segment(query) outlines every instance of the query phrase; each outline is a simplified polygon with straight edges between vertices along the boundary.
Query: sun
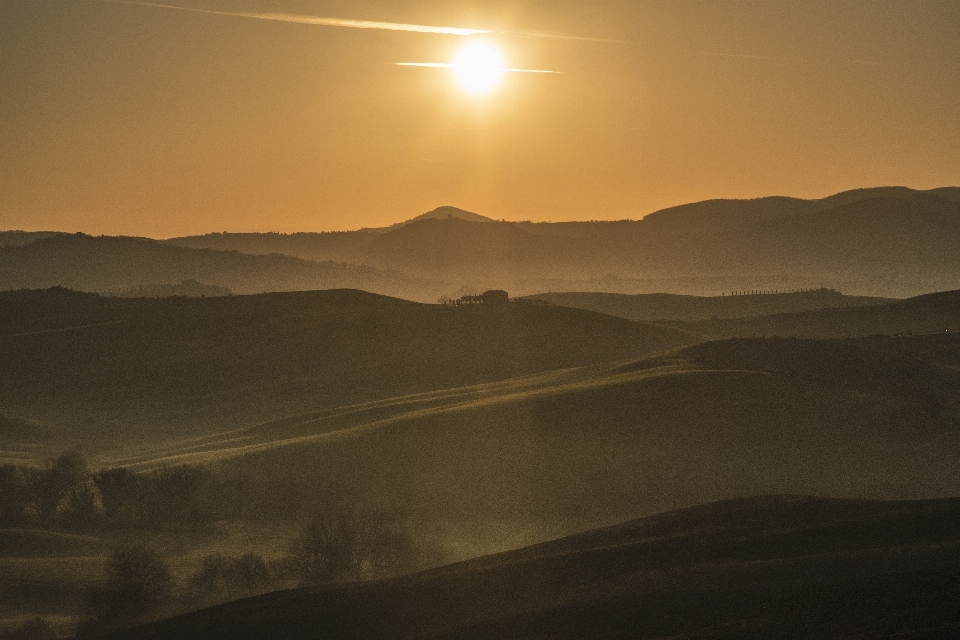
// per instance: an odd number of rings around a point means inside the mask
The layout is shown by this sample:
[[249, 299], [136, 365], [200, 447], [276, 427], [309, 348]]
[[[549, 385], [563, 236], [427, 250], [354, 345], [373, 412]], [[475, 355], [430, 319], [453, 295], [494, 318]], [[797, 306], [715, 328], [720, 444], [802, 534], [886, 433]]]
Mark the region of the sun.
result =
[[461, 46], [454, 56], [451, 66], [451, 70], [457, 84], [468, 94], [478, 96], [489, 94], [501, 83], [506, 70], [505, 61], [502, 52], [494, 45], [484, 40], [473, 40]]

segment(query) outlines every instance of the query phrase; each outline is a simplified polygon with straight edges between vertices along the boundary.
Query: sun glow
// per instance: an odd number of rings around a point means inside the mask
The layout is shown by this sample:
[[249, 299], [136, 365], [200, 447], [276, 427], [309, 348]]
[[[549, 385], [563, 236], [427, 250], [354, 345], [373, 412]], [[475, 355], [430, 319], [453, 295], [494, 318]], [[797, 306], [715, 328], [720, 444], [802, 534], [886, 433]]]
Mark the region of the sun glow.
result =
[[458, 49], [451, 65], [451, 70], [457, 84], [468, 94], [479, 96], [489, 94], [500, 84], [506, 71], [505, 61], [501, 51], [494, 45], [484, 40], [471, 40]]

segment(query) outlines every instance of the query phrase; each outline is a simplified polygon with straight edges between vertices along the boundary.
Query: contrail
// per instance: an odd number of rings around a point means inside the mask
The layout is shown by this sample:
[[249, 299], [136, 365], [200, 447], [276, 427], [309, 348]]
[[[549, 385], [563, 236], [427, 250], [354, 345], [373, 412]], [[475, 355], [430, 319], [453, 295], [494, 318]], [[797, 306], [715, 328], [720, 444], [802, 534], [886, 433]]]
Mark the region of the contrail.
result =
[[[398, 66], [428, 67], [439, 68], [451, 68], [465, 66], [452, 63], [398, 62], [400, 63], [393, 63]], [[497, 68], [501, 71], [506, 72], [531, 73], [544, 73], [553, 74], [560, 73], [559, 71], [543, 70], [508, 68]], [[468, 66], [480, 66], [478, 65], [465, 65]]]
[[229, 12], [185, 7], [128, 0], [104, 0], [113, 3], [177, 10], [216, 15], [250, 18], [283, 22], [324, 26], [413, 32], [463, 36], [494, 33], [488, 30], [460, 28], [456, 27], [434, 26], [323, 17], [292, 14]]
[[583, 37], [536, 31], [500, 31], [442, 26], [436, 26], [336, 18], [280, 13], [265, 13], [231, 12], [194, 8], [130, 0], [101, 0], [113, 3], [185, 11], [208, 14], [322, 26], [413, 32], [461, 36], [470, 36], [484, 34], [510, 35], [520, 37], [607, 42], [616, 42], [618, 41]]
[[485, 33], [526, 38], [547, 38], [557, 40], [584, 40], [592, 42], [621, 42], [617, 40], [609, 40], [602, 38], [587, 38], [543, 31], [494, 31], [490, 29], [466, 29], [459, 27], [438, 27], [422, 24], [406, 24], [402, 22], [380, 22], [373, 20], [352, 20], [345, 18], [326, 18], [318, 16], [306, 16], [293, 13], [243, 13], [231, 11], [215, 11], [211, 9], [197, 9], [169, 4], [159, 4], [152, 2], [138, 2], [134, 0], [100, 0], [117, 4], [125, 4], [162, 9], [175, 9], [179, 11], [191, 11], [195, 13], [207, 13], [219, 16], [231, 16], [239, 18], [255, 18], [259, 20], [273, 20], [277, 22], [292, 22], [298, 24], [309, 24], [325, 27], [346, 27], [352, 29], [380, 29], [388, 31], [412, 31], [416, 33], [437, 33], [450, 36], [473, 36]]

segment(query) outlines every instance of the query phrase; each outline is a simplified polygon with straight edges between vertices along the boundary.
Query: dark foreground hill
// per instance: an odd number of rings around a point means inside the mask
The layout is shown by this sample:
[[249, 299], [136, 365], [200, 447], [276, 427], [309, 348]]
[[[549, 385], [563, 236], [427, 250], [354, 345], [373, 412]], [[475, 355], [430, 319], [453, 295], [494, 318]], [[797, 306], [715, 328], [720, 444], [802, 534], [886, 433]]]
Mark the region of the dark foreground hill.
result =
[[645, 325], [581, 310], [518, 304], [458, 308], [420, 304], [353, 290], [314, 291], [211, 298], [122, 299], [53, 289], [0, 293], [0, 414], [61, 426], [64, 437], [82, 438], [88, 445], [103, 438], [121, 442], [128, 437], [159, 439], [171, 434], [219, 431], [298, 413], [407, 394], [504, 379], [537, 372], [627, 358], [695, 342], [698, 338], [671, 328]]
[[827, 287], [858, 295], [901, 297], [960, 287], [960, 188], [917, 191], [901, 187], [853, 190], [818, 200], [774, 197], [745, 200], [711, 200], [658, 211], [638, 220], [549, 223], [473, 221], [456, 216], [415, 220], [384, 232], [370, 230], [329, 234], [217, 234], [170, 240], [174, 244], [261, 253], [280, 252], [316, 260], [331, 260], [393, 269], [419, 278], [447, 282], [448, 294], [465, 283], [480, 288], [502, 288], [519, 294], [549, 291], [597, 291], [627, 293], [670, 292], [703, 295], [740, 290], [801, 289]]
[[116, 639], [186, 640], [194, 638], [248, 640], [281, 638], [320, 639], [582, 639], [673, 638], [677, 639], [772, 638], [823, 640], [834, 638], [952, 638], [960, 634], [960, 503], [957, 499], [909, 502], [864, 502], [785, 496], [773, 496], [721, 502], [655, 516], [527, 548], [474, 560], [399, 579], [278, 592], [188, 614], [117, 634]]
[[943, 337], [830, 341], [767, 339], [710, 342], [632, 361], [545, 373], [483, 385], [419, 394], [295, 416], [246, 429], [163, 445], [150, 452], [116, 460], [142, 469], [183, 462], [213, 464], [239, 484], [259, 488], [252, 500], [263, 511], [282, 500], [322, 503], [333, 509], [392, 508], [424, 520], [511, 520], [566, 525], [566, 531], [713, 500], [762, 493], [800, 492], [843, 497], [915, 498], [960, 495], [960, 373], [952, 364], [926, 361], [928, 354], [960, 352], [960, 333]]
[[845, 295], [826, 288], [806, 291], [783, 293], [746, 293], [738, 295], [704, 297], [661, 293], [632, 295], [596, 292], [542, 293], [524, 298], [557, 305], [585, 309], [638, 321], [698, 321], [763, 316], [831, 308], [841, 308], [879, 305], [894, 301], [884, 298]]

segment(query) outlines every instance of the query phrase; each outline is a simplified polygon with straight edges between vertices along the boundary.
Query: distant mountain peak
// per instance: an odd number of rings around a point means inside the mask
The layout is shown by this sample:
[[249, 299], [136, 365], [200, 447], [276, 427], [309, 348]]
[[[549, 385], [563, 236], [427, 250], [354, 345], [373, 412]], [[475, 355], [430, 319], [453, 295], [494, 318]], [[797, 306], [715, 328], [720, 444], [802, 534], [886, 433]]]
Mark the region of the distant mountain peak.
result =
[[454, 218], [470, 222], [495, 222], [490, 218], [452, 206], [444, 205], [405, 221], [393, 224], [385, 229], [390, 230], [395, 229], [421, 220]]

